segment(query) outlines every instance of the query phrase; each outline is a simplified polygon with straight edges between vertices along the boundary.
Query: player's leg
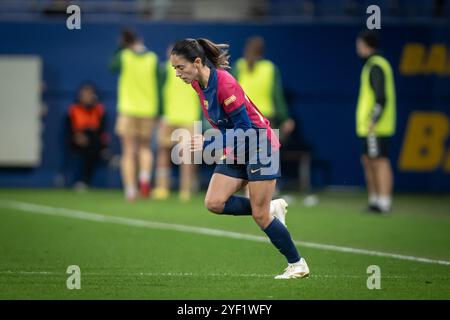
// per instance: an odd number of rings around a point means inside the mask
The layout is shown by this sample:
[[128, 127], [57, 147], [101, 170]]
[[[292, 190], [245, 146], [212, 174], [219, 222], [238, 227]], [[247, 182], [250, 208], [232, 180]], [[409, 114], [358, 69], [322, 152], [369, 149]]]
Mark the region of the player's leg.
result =
[[156, 181], [155, 188], [153, 192], [153, 197], [159, 199], [164, 199], [168, 197], [170, 192], [169, 190], [171, 182], [170, 179], [170, 149], [160, 145], [158, 152], [157, 160], [156, 177]]
[[378, 201], [378, 206], [382, 212], [387, 212], [391, 210], [392, 202], [393, 176], [391, 165], [389, 157], [389, 150], [391, 137], [378, 137], [379, 153], [379, 158], [375, 159], [375, 164], [377, 184], [379, 188], [380, 195]]
[[255, 221], [266, 234], [274, 246], [284, 255], [288, 262], [288, 266], [283, 274], [276, 277], [278, 279], [288, 279], [305, 277], [309, 275], [309, 269], [305, 260], [301, 258], [287, 228], [278, 218], [274, 217], [270, 214], [270, 203], [275, 189], [276, 179], [271, 180], [255, 181], [249, 181], [250, 200], [252, 209], [252, 215]]
[[139, 171], [139, 182], [140, 192], [143, 197], [148, 197], [150, 193], [151, 170], [153, 166], [153, 154], [150, 147], [150, 143], [155, 121], [152, 119], [139, 119], [139, 132], [138, 149]]
[[121, 137], [122, 152], [121, 163], [121, 171], [122, 179], [125, 189], [125, 195], [126, 199], [130, 201], [134, 201], [137, 195], [136, 186], [136, 180], [135, 176], [136, 172], [136, 160], [135, 158], [137, 150], [137, 146], [134, 137], [127, 135]]
[[148, 198], [150, 190], [151, 170], [153, 163], [153, 153], [151, 152], [149, 139], [144, 139], [140, 138], [138, 144], [139, 173], [139, 184], [141, 195]]
[[222, 174], [223, 173], [214, 173], [209, 184], [205, 200], [205, 205], [208, 210], [214, 213], [220, 214], [243, 215], [251, 215], [251, 207], [249, 199], [244, 197], [234, 196], [233, 194], [240, 190], [244, 186], [248, 183], [246, 180]]
[[270, 204], [275, 188], [276, 180], [251, 181], [248, 184], [249, 194], [252, 210], [252, 216], [256, 223], [263, 229], [267, 228], [274, 218], [270, 213]]
[[366, 182], [366, 185], [368, 193], [368, 199], [369, 209], [372, 210], [376, 209], [379, 193], [375, 171], [373, 163], [373, 160], [369, 158], [367, 154], [363, 154], [361, 157], [361, 161], [364, 169], [364, 174]]
[[390, 211], [391, 207], [391, 202], [393, 179], [392, 171], [390, 161], [387, 157], [381, 157], [373, 160], [373, 164], [375, 168], [375, 177], [377, 181], [377, 185], [379, 186], [379, 191], [378, 206], [382, 212], [386, 212]]
[[92, 183], [92, 179], [94, 175], [95, 168], [98, 160], [98, 155], [97, 157], [96, 151], [93, 146], [89, 146], [87, 152], [85, 156], [85, 166], [84, 181], [86, 185], [90, 185]]
[[120, 138], [122, 153], [120, 165], [122, 180], [125, 190], [125, 196], [128, 201], [134, 201], [137, 195], [136, 186], [136, 180], [135, 176], [136, 172], [136, 155], [137, 151], [136, 138], [137, 134], [135, 129], [136, 127], [133, 123], [133, 118], [125, 115], [119, 115], [117, 119], [115, 130], [116, 133]]
[[170, 192], [170, 187], [171, 183], [170, 178], [170, 171], [171, 167], [170, 156], [170, 150], [172, 143], [170, 137], [172, 132], [172, 128], [167, 124], [161, 123], [159, 131], [158, 148], [158, 153], [156, 163], [156, 181], [155, 188], [153, 192], [153, 197], [156, 199], [165, 199], [169, 196]]
[[249, 198], [250, 197], [248, 185], [247, 186], [243, 188], [243, 192], [245, 197]]
[[191, 197], [192, 182], [194, 166], [193, 164], [181, 164], [180, 169], [180, 199], [183, 201], [188, 201]]
[[[181, 150], [181, 155], [183, 159], [186, 156], [190, 156], [190, 161], [186, 163], [182, 163], [180, 166], [180, 181], [179, 188], [180, 192], [179, 194], [180, 200], [185, 201], [190, 200], [191, 196], [192, 188], [193, 184], [194, 162], [193, 156], [189, 151], [189, 154], [187, 155], [184, 154], [184, 150]], [[194, 129], [192, 125], [184, 126], [177, 128], [187, 130], [189, 131], [189, 137], [193, 137], [194, 133]], [[183, 144], [183, 139], [182, 142]]]

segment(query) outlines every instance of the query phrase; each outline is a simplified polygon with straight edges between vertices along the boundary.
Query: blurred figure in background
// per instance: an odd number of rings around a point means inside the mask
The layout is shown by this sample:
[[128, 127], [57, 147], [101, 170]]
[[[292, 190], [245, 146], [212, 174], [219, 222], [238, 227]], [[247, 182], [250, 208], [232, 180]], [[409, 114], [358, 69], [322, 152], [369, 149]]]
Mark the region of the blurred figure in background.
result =
[[133, 202], [137, 197], [137, 189], [136, 176], [139, 169], [139, 189], [142, 197], [149, 197], [151, 189], [151, 171], [153, 163], [153, 156], [150, 146], [151, 137], [157, 119], [159, 99], [158, 86], [158, 59], [156, 54], [145, 47], [141, 39], [133, 32], [129, 30], [124, 30], [121, 35], [119, 51], [114, 55], [111, 64], [112, 70], [120, 72], [118, 84], [118, 116], [115, 130], [121, 141], [122, 151], [121, 168], [122, 180], [124, 185], [126, 200]]
[[264, 58], [264, 39], [258, 35], [247, 39], [244, 51], [244, 57], [237, 60], [232, 69], [233, 74], [249, 97], [258, 107], [262, 114], [266, 116], [274, 128], [280, 128], [280, 139], [282, 142], [286, 140], [295, 128], [295, 122], [289, 115], [287, 105], [285, 100], [281, 78], [279, 70], [273, 62]]
[[48, 17], [67, 17], [67, 8], [71, 3], [67, 0], [52, 0], [45, 5], [42, 11], [43, 14]]
[[[167, 60], [162, 69], [161, 83], [163, 84], [162, 93], [162, 120], [160, 121], [159, 140], [159, 145], [156, 175], [156, 187], [153, 193], [154, 199], [165, 199], [169, 196], [171, 184], [171, 162], [170, 153], [174, 143], [171, 139], [172, 132], [178, 129], [188, 129], [192, 137], [194, 130], [194, 121], [200, 121], [200, 109], [197, 94], [187, 85], [180, 79], [176, 77], [176, 73], [169, 60]], [[182, 201], [186, 201], [190, 199], [193, 188], [197, 180], [194, 178], [195, 168], [194, 164], [180, 164], [179, 196]], [[168, 54], [169, 58], [173, 45], [168, 47]]]
[[67, 136], [66, 139], [69, 145], [71, 153], [75, 156], [79, 167], [75, 176], [75, 188], [80, 189], [84, 189], [91, 184], [94, 171], [97, 166], [107, 155], [107, 151], [108, 136], [106, 130], [106, 119], [105, 108], [98, 100], [95, 88], [89, 84], [83, 84], [78, 91], [77, 102], [70, 105], [66, 119]]
[[[237, 60], [232, 69], [232, 73], [249, 97], [270, 122], [272, 127], [280, 130], [280, 141], [284, 146], [295, 128], [295, 121], [290, 117], [284, 94], [280, 72], [273, 62], [264, 58], [265, 40], [259, 36], [254, 36], [247, 39], [244, 51], [244, 57]], [[248, 196], [248, 188], [244, 190]], [[281, 156], [284, 156], [284, 149]]]
[[389, 145], [395, 132], [396, 116], [396, 99], [394, 77], [390, 63], [378, 53], [379, 41], [377, 34], [372, 31], [364, 31], [358, 35], [356, 42], [356, 49], [358, 56], [364, 59], [365, 63], [362, 70], [359, 96], [356, 114], [356, 127], [357, 135], [362, 139], [363, 147], [362, 161], [364, 169], [368, 193], [368, 212], [385, 213], [391, 210], [393, 178], [391, 164], [389, 158]]

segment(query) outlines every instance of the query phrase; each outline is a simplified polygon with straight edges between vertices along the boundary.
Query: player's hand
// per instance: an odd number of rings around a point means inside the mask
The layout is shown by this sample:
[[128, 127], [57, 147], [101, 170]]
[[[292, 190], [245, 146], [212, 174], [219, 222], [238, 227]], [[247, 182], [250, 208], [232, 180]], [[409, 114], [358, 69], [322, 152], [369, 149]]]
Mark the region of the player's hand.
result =
[[81, 146], [83, 147], [88, 145], [89, 141], [88, 137], [83, 133], [81, 132], [76, 132], [74, 135], [74, 141], [76, 145]]
[[290, 135], [295, 128], [295, 121], [292, 119], [288, 119], [282, 124], [280, 129], [282, 134], [285, 136], [286, 136]]
[[158, 124], [158, 128], [159, 132], [167, 132], [164, 130], [167, 130], [168, 124], [166, 119], [164, 118], [166, 117], [161, 117], [160, 119], [159, 117]]
[[202, 151], [203, 149], [204, 137], [203, 135], [199, 135], [197, 134], [192, 137], [190, 141], [190, 151], [193, 152]]

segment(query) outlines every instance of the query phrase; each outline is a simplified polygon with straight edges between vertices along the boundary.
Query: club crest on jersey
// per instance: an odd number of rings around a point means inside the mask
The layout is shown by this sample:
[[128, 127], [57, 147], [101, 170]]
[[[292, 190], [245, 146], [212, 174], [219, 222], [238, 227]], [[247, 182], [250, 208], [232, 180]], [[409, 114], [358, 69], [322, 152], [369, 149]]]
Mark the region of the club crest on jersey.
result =
[[204, 100], [203, 103], [205, 108], [208, 109], [209, 105], [207, 100]]

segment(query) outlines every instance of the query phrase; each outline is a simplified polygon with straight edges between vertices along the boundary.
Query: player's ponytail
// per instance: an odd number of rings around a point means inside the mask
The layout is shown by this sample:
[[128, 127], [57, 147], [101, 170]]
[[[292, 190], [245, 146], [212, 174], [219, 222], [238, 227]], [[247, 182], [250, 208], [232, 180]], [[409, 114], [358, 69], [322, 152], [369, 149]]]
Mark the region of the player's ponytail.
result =
[[226, 44], [216, 44], [207, 39], [201, 38], [196, 40], [194, 39], [185, 39], [177, 41], [174, 46], [171, 53], [172, 54], [183, 56], [185, 58], [189, 61], [193, 63], [198, 56], [204, 65], [206, 64], [206, 60], [209, 60], [216, 68], [225, 69], [230, 68], [228, 58], [229, 60], [228, 50], [227, 50], [229, 46]]
[[197, 41], [204, 51], [206, 56], [213, 64], [216, 68], [225, 69], [230, 69], [229, 62], [229, 58], [228, 51], [229, 45], [225, 44], [216, 44], [209, 40], [204, 38], [198, 38]]

